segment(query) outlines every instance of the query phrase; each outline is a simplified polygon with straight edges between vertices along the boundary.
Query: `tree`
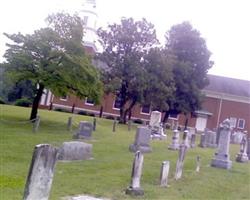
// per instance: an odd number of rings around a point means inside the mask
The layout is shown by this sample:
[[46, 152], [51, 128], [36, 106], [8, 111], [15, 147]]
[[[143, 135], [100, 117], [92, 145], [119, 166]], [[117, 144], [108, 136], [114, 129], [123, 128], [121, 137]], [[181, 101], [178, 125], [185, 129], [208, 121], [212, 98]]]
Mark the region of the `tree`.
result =
[[175, 98], [169, 99], [167, 100], [170, 108], [167, 112], [165, 116], [165, 121], [170, 113], [176, 114], [183, 113], [186, 115], [193, 112], [201, 107], [202, 97], [201, 90], [208, 84], [207, 71], [212, 67], [213, 63], [210, 59], [211, 54], [206, 45], [206, 41], [202, 38], [199, 32], [193, 28], [189, 22], [183, 22], [183, 23], [173, 26], [170, 30], [166, 35], [166, 49], [172, 54], [176, 57], [177, 61], [173, 67], [174, 78], [176, 87]]
[[6, 52], [4, 56], [7, 60], [4, 64], [10, 76], [15, 80], [30, 80], [38, 87], [33, 102], [30, 118], [31, 120], [36, 118], [39, 102], [43, 93], [44, 88], [50, 89], [55, 95], [62, 96], [70, 93], [82, 98], [87, 96], [98, 102], [102, 92], [102, 85], [99, 79], [99, 74], [98, 72], [91, 63], [91, 58], [85, 54], [84, 47], [82, 43], [83, 29], [83, 24], [80, 18], [76, 15], [72, 16], [64, 13], [58, 13], [47, 17], [48, 27], [37, 30], [32, 34], [24, 35], [20, 33], [16, 34], [4, 34], [15, 44], [6, 44], [9, 48]]
[[127, 115], [131, 110], [135, 104], [143, 102], [143, 92], [145, 89], [145, 71], [143, 67], [143, 57], [148, 50], [154, 45], [157, 44], [156, 34], [153, 25], [144, 19], [140, 21], [135, 21], [131, 18], [127, 19], [122, 19], [120, 24], [109, 25], [107, 30], [99, 29], [97, 34], [100, 36], [103, 49], [103, 52], [97, 57], [102, 61], [108, 65], [103, 74], [104, 78], [103, 77], [106, 92], [112, 92], [116, 94], [120, 101], [120, 123], [126, 123], [126, 119]]

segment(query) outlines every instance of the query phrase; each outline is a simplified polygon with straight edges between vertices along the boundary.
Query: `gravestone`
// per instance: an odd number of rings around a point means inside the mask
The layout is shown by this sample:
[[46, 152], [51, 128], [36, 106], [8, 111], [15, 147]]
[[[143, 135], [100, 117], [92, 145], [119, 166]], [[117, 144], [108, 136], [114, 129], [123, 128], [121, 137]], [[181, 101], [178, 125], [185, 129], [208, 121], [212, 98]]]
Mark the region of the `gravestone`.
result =
[[240, 152], [237, 154], [236, 159], [237, 162], [241, 162], [243, 163], [248, 162], [247, 147], [247, 136], [244, 136], [242, 139], [242, 140], [240, 144]]
[[188, 130], [184, 130], [183, 139], [183, 143], [186, 147], [187, 146], [188, 149], [190, 147], [189, 140], [189, 131]]
[[178, 150], [179, 148], [179, 132], [176, 128], [173, 132], [172, 142], [168, 149], [173, 150]]
[[223, 121], [220, 127], [220, 135], [218, 148], [216, 153], [215, 154], [215, 155], [211, 162], [211, 166], [214, 167], [220, 168], [229, 169], [232, 167], [232, 162], [230, 159], [229, 149], [230, 141], [230, 131], [231, 133], [230, 125], [230, 121], [231, 120], [227, 119]]
[[203, 148], [207, 147], [206, 146], [206, 134], [204, 133], [203, 132], [200, 136], [200, 142], [199, 146]]
[[215, 148], [217, 147], [216, 140], [216, 132], [210, 130], [209, 129], [206, 133], [205, 139], [206, 137], [205, 145], [206, 147]]
[[183, 135], [183, 139], [182, 143], [179, 148], [179, 150], [178, 159], [176, 165], [175, 180], [177, 180], [181, 178], [182, 176], [184, 161], [187, 149], [188, 148], [187, 143], [188, 132], [189, 131], [185, 130]]
[[79, 128], [75, 135], [72, 137], [78, 139], [84, 138], [82, 139], [90, 139], [92, 135], [93, 127], [92, 123], [91, 123], [87, 121], [80, 121], [79, 126]]
[[196, 134], [192, 134], [191, 137], [191, 142], [190, 146], [191, 148], [195, 148], [195, 146]]
[[69, 142], [64, 142], [62, 146], [60, 148], [58, 154], [58, 160], [66, 161], [81, 160], [87, 160], [92, 158], [92, 144], [88, 144], [83, 142], [73, 141]]
[[166, 135], [164, 133], [163, 127], [161, 123], [161, 112], [157, 111], [152, 111], [151, 114], [149, 123], [149, 127], [151, 130], [151, 138], [154, 139], [162, 139], [166, 138]]
[[31, 163], [26, 183], [24, 192], [24, 196], [23, 199], [26, 200], [48, 200], [51, 187], [53, 179], [54, 171], [55, 166], [57, 158], [57, 148], [50, 146], [52, 145], [46, 144], [40, 144], [35, 146]]
[[149, 144], [150, 143], [151, 131], [148, 127], [143, 126], [139, 126], [137, 129], [136, 136], [135, 134], [135, 139], [134, 143], [129, 146], [129, 150], [132, 152], [136, 152], [139, 151], [143, 153], [147, 153], [152, 152], [152, 150]]
[[140, 181], [142, 172], [143, 162], [143, 154], [139, 151], [138, 150], [135, 154], [135, 156], [132, 169], [131, 178], [131, 182], [130, 186], [126, 189], [126, 194], [135, 195], [135, 196], [144, 195], [144, 192], [140, 185]]
[[237, 132], [233, 132], [231, 135], [231, 143], [234, 144], [240, 144], [244, 136], [244, 133], [240, 132], [241, 131], [235, 131]]
[[199, 172], [200, 170], [200, 160], [201, 160], [200, 156], [197, 156], [196, 159], [196, 172]]
[[165, 161], [163, 162], [162, 163], [160, 177], [160, 186], [163, 187], [167, 187], [168, 185], [168, 177], [170, 165], [170, 162], [169, 161]]

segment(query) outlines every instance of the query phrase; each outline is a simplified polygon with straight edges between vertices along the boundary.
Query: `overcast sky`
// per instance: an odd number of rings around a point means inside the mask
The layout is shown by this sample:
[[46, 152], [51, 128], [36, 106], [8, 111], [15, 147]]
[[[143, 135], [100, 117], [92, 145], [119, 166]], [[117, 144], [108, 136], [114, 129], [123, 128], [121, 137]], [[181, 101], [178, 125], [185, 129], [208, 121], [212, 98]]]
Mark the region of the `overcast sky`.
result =
[[[216, 63], [208, 73], [242, 79], [250, 80], [250, 22], [250, 0], [96, 0], [99, 19], [98, 26], [105, 26], [114, 22], [119, 22], [121, 17], [132, 17], [136, 19], [140, 19], [144, 17], [155, 25], [158, 37], [163, 44], [164, 40], [164, 34], [173, 25], [186, 21], [190, 21], [194, 28], [200, 31], [202, 37], [206, 39], [208, 48], [213, 54], [211, 59]], [[48, 14], [64, 10], [72, 13], [79, 11], [84, 0], [3, 0], [0, 4], [0, 61], [3, 61], [2, 56], [6, 49], [5, 44], [7, 40], [2, 32], [13, 33], [31, 33], [35, 30], [45, 26], [44, 20]]]

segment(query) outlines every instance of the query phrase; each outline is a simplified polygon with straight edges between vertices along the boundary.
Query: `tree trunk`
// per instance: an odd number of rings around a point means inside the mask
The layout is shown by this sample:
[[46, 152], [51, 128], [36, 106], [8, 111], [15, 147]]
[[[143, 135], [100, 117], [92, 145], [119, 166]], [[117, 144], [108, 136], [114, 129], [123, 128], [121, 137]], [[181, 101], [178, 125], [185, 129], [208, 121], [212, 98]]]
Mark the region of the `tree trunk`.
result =
[[99, 114], [99, 118], [102, 118], [103, 112], [103, 106], [101, 106]]
[[184, 130], [187, 130], [188, 122], [188, 116], [189, 115], [185, 114], [185, 125]]
[[40, 100], [43, 93], [44, 87], [44, 85], [42, 84], [40, 84], [38, 85], [39, 89], [38, 87], [37, 93], [33, 101], [31, 114], [30, 116], [30, 120], [32, 120], [36, 118], [37, 116], [37, 112]]
[[166, 111], [162, 122], [165, 124], [166, 123], [168, 119], [170, 114], [169, 110], [167, 111]]

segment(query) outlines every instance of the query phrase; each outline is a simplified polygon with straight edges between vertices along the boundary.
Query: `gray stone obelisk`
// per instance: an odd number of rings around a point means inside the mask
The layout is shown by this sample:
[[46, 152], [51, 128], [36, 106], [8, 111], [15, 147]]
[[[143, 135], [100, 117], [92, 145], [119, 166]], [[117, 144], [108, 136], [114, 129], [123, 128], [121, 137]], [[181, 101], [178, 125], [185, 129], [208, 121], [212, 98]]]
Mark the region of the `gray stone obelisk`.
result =
[[130, 186], [126, 189], [126, 194], [135, 195], [135, 196], [144, 195], [144, 192], [140, 185], [140, 181], [142, 172], [143, 164], [143, 154], [139, 151], [138, 150], [135, 154], [135, 156], [133, 164], [131, 178], [131, 182]]
[[48, 200], [51, 187], [53, 179], [54, 170], [57, 158], [57, 149], [48, 144], [40, 144], [35, 146], [31, 163], [27, 179], [25, 187], [23, 200]]
[[170, 165], [170, 162], [168, 161], [163, 161], [161, 166], [160, 181], [160, 186], [163, 187], [167, 187], [168, 185], [168, 177]]
[[220, 127], [220, 135], [218, 147], [214, 157], [211, 162], [211, 166], [214, 167], [220, 168], [229, 169], [232, 167], [232, 162], [230, 159], [229, 149], [230, 141], [231, 130], [230, 125], [230, 121], [231, 120], [227, 119], [223, 121]]

